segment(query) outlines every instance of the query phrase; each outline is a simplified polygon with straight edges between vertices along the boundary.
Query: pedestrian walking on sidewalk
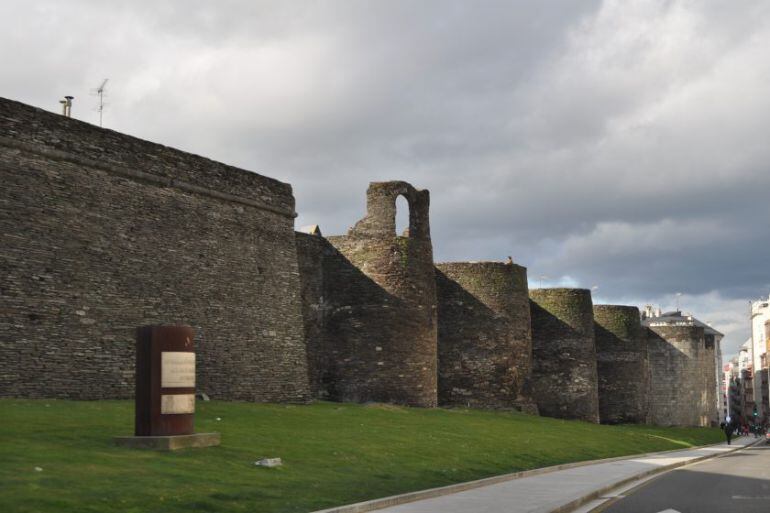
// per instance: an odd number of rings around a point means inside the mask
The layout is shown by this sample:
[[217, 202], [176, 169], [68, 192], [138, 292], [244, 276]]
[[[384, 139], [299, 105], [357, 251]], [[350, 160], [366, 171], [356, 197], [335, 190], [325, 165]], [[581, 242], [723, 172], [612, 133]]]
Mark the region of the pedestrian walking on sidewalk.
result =
[[731, 441], [734, 427], [730, 424], [729, 423], [725, 425], [724, 430], [728, 446], [729, 445], [731, 445]]

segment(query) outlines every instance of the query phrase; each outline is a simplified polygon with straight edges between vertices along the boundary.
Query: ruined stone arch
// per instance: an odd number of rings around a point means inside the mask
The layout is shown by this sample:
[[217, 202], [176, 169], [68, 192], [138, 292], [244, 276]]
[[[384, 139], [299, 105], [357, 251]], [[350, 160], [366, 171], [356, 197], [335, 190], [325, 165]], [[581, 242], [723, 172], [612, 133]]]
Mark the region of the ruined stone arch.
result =
[[348, 235], [380, 238], [393, 237], [396, 232], [396, 200], [400, 195], [406, 199], [409, 209], [409, 237], [425, 240], [430, 240], [429, 211], [429, 194], [427, 190], [418, 190], [406, 182], [400, 181], [378, 182], [372, 183], [367, 191], [367, 214], [350, 231]]

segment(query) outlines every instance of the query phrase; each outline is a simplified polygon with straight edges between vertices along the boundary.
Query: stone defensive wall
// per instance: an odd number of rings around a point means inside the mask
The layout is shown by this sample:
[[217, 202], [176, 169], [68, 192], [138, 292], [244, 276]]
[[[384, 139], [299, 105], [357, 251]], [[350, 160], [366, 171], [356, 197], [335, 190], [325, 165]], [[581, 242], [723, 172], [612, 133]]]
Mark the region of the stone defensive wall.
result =
[[599, 414], [601, 423], [645, 423], [647, 416], [648, 389], [650, 382], [647, 349], [647, 339], [642, 328], [640, 313], [637, 307], [614, 305], [595, 305], [593, 308], [598, 380]]
[[[704, 369], [707, 358], [703, 327], [687, 325], [656, 326], [652, 324], [647, 329], [648, 350], [651, 375], [649, 420], [654, 424], [665, 426], [708, 426], [710, 421], [709, 415], [712, 407], [708, 403], [708, 393], [705, 389], [706, 379]], [[711, 363], [709, 373], [713, 375], [713, 363]]]
[[[308, 345], [311, 382], [318, 397], [341, 401], [372, 401], [430, 407], [437, 405], [437, 335], [436, 290], [429, 222], [429, 194], [404, 182], [371, 183], [367, 193], [367, 214], [346, 235], [308, 241], [306, 236], [298, 234], [298, 244], [300, 267], [315, 275], [301, 278], [309, 292], [304, 309], [311, 312], [310, 324], [322, 322], [322, 327], [310, 326]], [[407, 199], [410, 211], [408, 232], [398, 236], [395, 230], [396, 200], [399, 195]], [[322, 268], [321, 281], [311, 268], [320, 259]], [[322, 312], [321, 316], [313, 316], [313, 312]]]
[[[593, 307], [590, 290], [562, 288], [528, 290], [526, 269], [511, 262], [434, 263], [429, 220], [429, 193], [400, 180], [369, 184], [366, 215], [344, 236], [323, 237], [317, 229], [308, 234], [294, 232], [295, 204], [290, 185], [257, 174], [0, 98], [0, 300], [0, 397], [39, 397], [85, 399], [131, 398], [134, 394], [135, 328], [150, 324], [187, 324], [196, 330], [197, 389], [219, 400], [305, 402], [313, 397], [337, 401], [380, 402], [427, 407], [440, 405], [519, 409], [552, 417], [611, 423], [648, 421], [663, 425], [707, 425], [716, 418], [715, 338], [698, 326], [641, 326], [637, 308], [607, 305]], [[409, 229], [396, 234], [396, 200], [401, 195], [409, 205]]]
[[197, 331], [198, 389], [220, 399], [264, 401], [306, 401], [309, 397], [299, 280], [293, 226], [294, 200], [290, 186], [276, 180], [8, 100], [0, 98], [0, 227], [2, 250], [0, 257], [2, 320], [0, 324], [0, 396], [91, 399], [132, 397], [134, 392], [134, 331], [137, 326], [158, 323], [185, 323]]
[[526, 268], [512, 263], [490, 262], [436, 263], [436, 281], [438, 304], [438, 404], [484, 408], [517, 408], [529, 411], [535, 409], [528, 396], [528, 392], [532, 361], [532, 341]]
[[709, 333], [704, 328], [704, 354], [701, 362], [700, 362], [705, 390], [705, 395], [703, 398], [704, 411], [700, 424], [707, 426], [714, 426], [718, 425], [719, 419], [717, 404], [717, 376], [714, 368], [717, 367], [716, 350], [717, 343], [714, 335]]
[[303, 322], [308, 363], [308, 374], [310, 390], [312, 397], [328, 399], [328, 393], [321, 383], [322, 378], [321, 369], [327, 368], [326, 359], [326, 342], [325, 321], [327, 313], [325, 300], [328, 296], [326, 289], [329, 284], [325, 281], [324, 264], [336, 250], [319, 234], [310, 234], [295, 232], [300, 284], [300, 294], [302, 302]]
[[589, 290], [564, 288], [530, 289], [530, 296], [533, 348], [533, 361], [532, 384], [533, 396], [541, 414], [551, 417], [599, 422], [597, 367], [592, 298]]

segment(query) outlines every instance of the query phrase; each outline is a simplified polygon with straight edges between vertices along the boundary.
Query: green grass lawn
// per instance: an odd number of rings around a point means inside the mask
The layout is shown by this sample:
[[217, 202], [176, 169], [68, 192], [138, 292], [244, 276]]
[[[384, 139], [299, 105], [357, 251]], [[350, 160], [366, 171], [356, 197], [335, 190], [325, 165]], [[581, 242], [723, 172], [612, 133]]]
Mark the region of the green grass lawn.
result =
[[[217, 431], [222, 433], [222, 446], [165, 453], [113, 447], [112, 436], [133, 434], [133, 403], [129, 401], [102, 401], [94, 402], [0, 399], [0, 512], [185, 512], [196, 511], [301, 512], [526, 469], [574, 461], [695, 446], [721, 441], [720, 430], [597, 425], [508, 413], [471, 410], [422, 409], [330, 403], [318, 403], [308, 406], [213, 402], [197, 402], [196, 431]], [[253, 462], [263, 457], [282, 457], [285, 466], [271, 469], [254, 466]]]

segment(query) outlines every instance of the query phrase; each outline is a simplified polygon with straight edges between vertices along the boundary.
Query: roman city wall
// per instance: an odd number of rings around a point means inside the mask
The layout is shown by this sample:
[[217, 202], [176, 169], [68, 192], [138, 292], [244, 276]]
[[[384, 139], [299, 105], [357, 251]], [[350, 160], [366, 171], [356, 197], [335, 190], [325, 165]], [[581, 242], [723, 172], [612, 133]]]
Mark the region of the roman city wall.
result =
[[289, 184], [5, 99], [0, 99], [0, 188], [2, 249], [0, 264], [3, 321], [0, 325], [0, 396], [90, 399], [133, 397], [134, 389], [134, 330], [139, 325], [178, 323], [192, 325], [197, 333], [198, 389], [220, 399], [267, 401], [306, 401], [309, 393], [294, 231], [294, 199]]
[[519, 407], [532, 412], [534, 404], [528, 397], [532, 360], [532, 341], [526, 268], [512, 263], [492, 262], [456, 262], [435, 265], [438, 302], [438, 382], [439, 404], [474, 407], [503, 408]]
[[605, 423], [642, 423], [646, 421], [649, 380], [649, 368], [646, 341], [640, 319], [640, 313], [637, 307], [614, 305], [595, 305], [593, 309], [596, 347], [600, 422]]
[[706, 396], [703, 368], [706, 355], [704, 335], [704, 328], [691, 325], [675, 325], [657, 326], [653, 324], [646, 330], [651, 377], [649, 418], [652, 424], [667, 426], [697, 426], [708, 425], [705, 408]]
[[533, 361], [532, 384], [533, 396], [542, 415], [551, 417], [599, 422], [597, 362], [594, 332], [593, 307], [590, 291], [584, 289], [550, 288], [530, 290], [533, 349]]

